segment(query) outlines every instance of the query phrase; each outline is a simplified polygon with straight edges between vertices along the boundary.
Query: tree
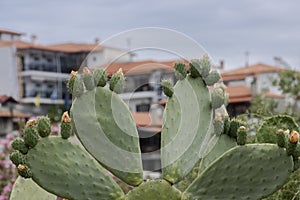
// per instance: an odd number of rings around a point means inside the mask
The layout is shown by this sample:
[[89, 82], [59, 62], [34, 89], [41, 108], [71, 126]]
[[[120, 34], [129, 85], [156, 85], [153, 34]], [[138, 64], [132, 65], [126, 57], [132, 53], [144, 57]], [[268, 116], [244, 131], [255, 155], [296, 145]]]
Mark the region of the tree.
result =
[[287, 104], [287, 106], [284, 112], [289, 115], [290, 115], [295, 118], [298, 123], [300, 122], [300, 115], [298, 106], [298, 103], [300, 99], [300, 73], [299, 71], [291, 70], [283, 70], [278, 73], [279, 77], [279, 79], [273, 81], [273, 85], [278, 86], [282, 93], [286, 95], [291, 101], [292, 99], [291, 103]]

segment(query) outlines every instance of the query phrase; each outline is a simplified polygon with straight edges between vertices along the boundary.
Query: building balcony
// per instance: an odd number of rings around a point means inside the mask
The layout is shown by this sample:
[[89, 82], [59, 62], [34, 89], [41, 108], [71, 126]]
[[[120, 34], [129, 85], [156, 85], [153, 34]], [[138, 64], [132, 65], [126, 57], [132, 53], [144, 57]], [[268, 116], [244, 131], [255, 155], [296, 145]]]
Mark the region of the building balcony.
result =
[[[65, 102], [65, 100], [63, 99], [56, 99], [54, 100], [50, 98], [40, 98], [39, 100], [40, 104], [64, 104]], [[26, 97], [22, 98], [20, 102], [25, 104], [29, 104], [30, 103], [35, 104], [36, 100], [37, 101], [36, 97]]]
[[143, 91], [139, 92], [132, 92], [122, 93], [118, 95], [124, 100], [127, 101], [137, 99], [156, 99], [158, 95], [157, 96], [157, 92], [153, 91]]
[[40, 81], [55, 81], [60, 80], [64, 81], [64, 80], [68, 79], [69, 75], [70, 74], [65, 73], [47, 72], [43, 71], [30, 70], [26, 71], [21, 72], [21, 76], [24, 77], [29, 77], [33, 80]]

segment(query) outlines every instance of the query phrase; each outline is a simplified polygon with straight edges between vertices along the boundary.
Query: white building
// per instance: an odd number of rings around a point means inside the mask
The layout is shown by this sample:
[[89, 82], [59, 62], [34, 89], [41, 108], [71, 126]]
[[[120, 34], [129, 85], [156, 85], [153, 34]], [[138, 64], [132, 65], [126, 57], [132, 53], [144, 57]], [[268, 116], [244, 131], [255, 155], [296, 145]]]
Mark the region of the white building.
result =
[[34, 41], [28, 42], [20, 40], [22, 34], [12, 31], [0, 30], [0, 85], [0, 94], [5, 94], [13, 97], [23, 105], [24, 110], [30, 111], [34, 108], [34, 104], [38, 101], [42, 109], [39, 114], [45, 114], [47, 106], [55, 104], [64, 105], [70, 98], [66, 86], [66, 81], [70, 74], [71, 70], [78, 70], [80, 66], [84, 66], [93, 67], [113, 59], [120, 57], [118, 61], [130, 61], [132, 54], [127, 54], [125, 50], [109, 47], [104, 47], [97, 44], [75, 43], [66, 43], [51, 45], [42, 45], [38, 44]]
[[239, 68], [223, 72], [222, 76], [224, 83], [228, 86], [229, 96], [229, 104], [228, 109], [231, 115], [233, 116], [244, 113], [250, 105], [250, 102], [253, 96], [260, 94], [262, 94], [266, 97], [278, 100], [279, 105], [279, 109], [284, 108], [285, 99], [278, 87], [273, 85], [273, 81], [278, 79], [278, 72], [284, 69], [279, 67], [258, 63], [250, 66]]

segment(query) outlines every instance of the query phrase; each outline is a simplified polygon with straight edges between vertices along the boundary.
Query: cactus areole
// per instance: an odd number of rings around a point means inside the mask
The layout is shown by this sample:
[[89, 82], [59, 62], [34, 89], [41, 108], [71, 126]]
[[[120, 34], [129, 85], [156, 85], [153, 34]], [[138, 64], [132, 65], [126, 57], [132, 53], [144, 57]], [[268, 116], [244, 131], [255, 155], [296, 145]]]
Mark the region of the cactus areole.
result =
[[[64, 113], [61, 120], [61, 136], [50, 136], [50, 122], [48, 117], [41, 117], [36, 121], [29, 121], [24, 128], [23, 138], [16, 138], [12, 144], [14, 150], [11, 154], [10, 158], [21, 176], [13, 187], [12, 199], [25, 198], [30, 193], [33, 199], [52, 199], [57, 196], [71, 200], [115, 200], [150, 200], [243, 199], [260, 199], [273, 193], [283, 185], [292, 171], [296, 168], [294, 163], [299, 161], [299, 127], [289, 118], [285, 116], [276, 116], [267, 120], [260, 130], [261, 144], [247, 144], [247, 134], [248, 128], [246, 122], [229, 118], [225, 108], [229, 99], [224, 85], [220, 83], [220, 73], [212, 68], [210, 58], [206, 55], [201, 59], [190, 60], [188, 72], [185, 63], [175, 63], [175, 73], [178, 80], [174, 87], [171, 81], [167, 80], [162, 81], [162, 88], [166, 94], [167, 102], [164, 112], [161, 136], [161, 151], [162, 175], [160, 180], [143, 180], [143, 176], [141, 153], [137, 128], [130, 111], [118, 94], [124, 89], [125, 77], [121, 70], [108, 79], [105, 70], [94, 70], [84, 69], [84, 73], [80, 77], [76, 72], [72, 72], [68, 83], [68, 87], [74, 98], [69, 116], [68, 112]], [[134, 188], [126, 194], [114, 180], [111, 174]], [[272, 134], [267, 131], [272, 130], [275, 138], [273, 144], [262, 143], [267, 134]], [[70, 137], [74, 132], [81, 146], [71, 141]], [[276, 119], [282, 127], [273, 127]], [[110, 85], [105, 88], [108, 80]]]

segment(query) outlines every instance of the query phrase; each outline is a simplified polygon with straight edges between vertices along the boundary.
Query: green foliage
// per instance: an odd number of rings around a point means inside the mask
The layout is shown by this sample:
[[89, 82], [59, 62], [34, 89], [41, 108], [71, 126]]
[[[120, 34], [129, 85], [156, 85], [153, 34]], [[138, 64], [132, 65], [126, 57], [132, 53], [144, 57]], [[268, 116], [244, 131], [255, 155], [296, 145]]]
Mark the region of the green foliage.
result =
[[254, 116], [259, 118], [263, 118], [269, 116], [270, 116], [276, 113], [276, 111], [275, 111], [278, 105], [278, 101], [277, 103], [274, 99], [264, 97], [264, 95], [263, 94], [259, 94], [255, 96], [253, 96], [255, 97], [251, 100], [249, 110], [248, 108], [248, 113], [249, 113]]
[[300, 114], [299, 109], [297, 106], [297, 102], [299, 102], [300, 98], [300, 73], [299, 71], [291, 70], [283, 70], [278, 73], [279, 77], [279, 80], [274, 80], [273, 83], [274, 85], [278, 86], [282, 93], [293, 99], [294, 103], [287, 105], [286, 109], [285, 109], [284, 113], [290, 115], [295, 118], [295, 119], [299, 125], [300, 121]]
[[283, 186], [282, 188], [273, 194], [262, 200], [300, 200], [300, 169], [297, 170], [291, 174], [287, 182]]

